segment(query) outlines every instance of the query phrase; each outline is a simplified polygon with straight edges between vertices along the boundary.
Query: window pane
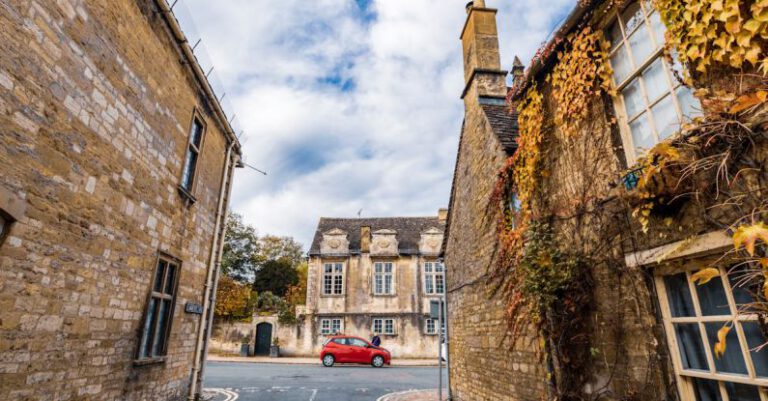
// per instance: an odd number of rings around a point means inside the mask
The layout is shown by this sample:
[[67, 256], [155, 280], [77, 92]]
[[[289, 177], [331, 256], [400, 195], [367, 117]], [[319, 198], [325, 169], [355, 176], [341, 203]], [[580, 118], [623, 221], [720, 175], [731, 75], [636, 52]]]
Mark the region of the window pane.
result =
[[392, 294], [392, 276], [390, 275], [386, 276], [385, 277], [385, 285], [384, 292], [387, 294]]
[[156, 272], [154, 285], [153, 290], [156, 292], [162, 292], [163, 286], [163, 280], [165, 275], [165, 271], [167, 264], [167, 262], [160, 260], [158, 264]]
[[621, 18], [623, 23], [625, 27], [625, 31], [629, 34], [637, 27], [644, 23], [643, 13], [640, 7], [640, 3], [635, 2], [627, 7], [623, 13], [622, 11]]
[[[726, 348], [725, 353], [718, 358], [714, 358], [715, 367], [718, 372], [741, 374], [747, 375], [746, 366], [743, 357], [737, 334], [735, 330], [731, 330], [726, 339]], [[713, 323], [705, 323], [707, 335], [711, 347], [713, 347], [717, 340], [717, 333], [723, 326], [725, 322], [715, 322]]]
[[176, 270], [176, 266], [172, 264], [168, 264], [168, 270], [167, 277], [165, 285], [165, 291], [163, 291], [167, 294], [173, 295], [174, 291], [174, 285]]
[[660, 19], [658, 12], [654, 12], [648, 17], [651, 24], [651, 28], [653, 32], [654, 39], [656, 40], [656, 48], [662, 47], [665, 42], [664, 35], [665, 31], [665, 27]]
[[654, 47], [651, 41], [646, 25], [642, 24], [634, 33], [629, 36], [628, 41], [636, 67], [638, 67], [652, 54]]
[[649, 101], [652, 103], [659, 98], [669, 93], [670, 89], [669, 85], [661, 58], [657, 58], [642, 74], [644, 81]]
[[664, 281], [666, 290], [670, 305], [671, 313], [673, 317], [690, 317], [695, 315], [691, 294], [685, 273], [676, 274], [664, 277]]
[[730, 400], [747, 401], [760, 401], [760, 397], [758, 387], [754, 386], [737, 383], [729, 382], [725, 382], [725, 386]]
[[655, 137], [648, 122], [648, 116], [646, 112], [639, 117], [630, 124], [630, 129], [634, 146], [638, 154], [642, 154], [645, 151], [653, 147], [657, 142]]
[[164, 355], [164, 342], [169, 322], [169, 317], [171, 309], [171, 300], [163, 300], [160, 304], [160, 308], [158, 316], [158, 322], [156, 328], [156, 333], [154, 338], [152, 352], [153, 356]]
[[693, 92], [689, 87], [685, 86], [681, 86], [677, 89], [676, 93], [678, 97], [683, 115], [685, 119], [689, 121], [695, 117], [702, 115], [702, 110], [701, 105], [699, 101], [695, 96]]
[[385, 272], [387, 273], [391, 273], [392, 271], [392, 263], [386, 263], [384, 269]]
[[334, 293], [337, 294], [342, 294], [342, 277], [339, 275], [338, 275], [334, 277]]
[[382, 285], [383, 287], [382, 279], [382, 275], [378, 274], [374, 276], [374, 284], [375, 282], [374, 289], [374, 293], [378, 294], [382, 293]]
[[157, 298], [151, 298], [145, 319], [143, 328], [139, 354], [140, 357], [149, 357], [149, 343], [152, 324], [155, 318]]
[[326, 273], [331, 273], [333, 268], [332, 265], [328, 264], [327, 263], [324, 267]]
[[616, 47], [620, 45], [623, 39], [620, 26], [618, 22], [617, 22], [612, 25], [613, 26], [609, 29], [608, 34], [611, 45], [611, 49], [615, 49]]
[[444, 291], [444, 279], [442, 274], [435, 276], [436, 282], [436, 292], [441, 295]]
[[754, 284], [750, 278], [750, 272], [742, 266], [728, 272], [728, 277], [733, 295], [737, 308], [741, 305], [748, 304], [754, 302], [756, 299], [751, 295], [755, 293], [755, 288], [750, 288], [750, 284]]
[[660, 137], [660, 141], [679, 131], [680, 127], [680, 123], [677, 112], [673, 103], [671, 96], [668, 96], [652, 107], [652, 112], [655, 128]]
[[187, 190], [191, 190], [192, 185], [196, 166], [197, 155], [191, 147], [187, 153], [182, 179], [182, 184], [183, 188]]
[[690, 324], [674, 324], [682, 363], [684, 369], [691, 369], [708, 371], [708, 367], [705, 350], [703, 345], [699, 327], [696, 323]]
[[624, 100], [627, 116], [631, 119], [643, 111], [644, 111], [645, 105], [640, 88], [639, 80], [634, 78], [622, 91], [622, 95]]
[[382, 265], [381, 263], [377, 263], [374, 265], [375, 271], [376, 273], [380, 273], [382, 270]]
[[622, 83], [630, 73], [633, 70], [626, 52], [626, 46], [622, 46], [610, 57], [610, 62], [613, 69], [613, 77], [616, 85], [618, 85]]
[[692, 378], [693, 383], [697, 401], [722, 401], [719, 389], [719, 386], [717, 381], [696, 378]]
[[335, 267], [335, 272], [340, 273], [343, 271], [343, 265], [341, 264], [336, 264]]
[[191, 142], [199, 149], [201, 143], [202, 137], [202, 133], [203, 131], [201, 123], [196, 119], [193, 120], [193, 121], [191, 133]]
[[425, 278], [425, 291], [428, 295], [429, 294], [433, 293], [434, 289], [434, 285], [433, 280], [434, 276], [432, 275], [427, 275]]
[[756, 322], [743, 322], [742, 325], [751, 356], [753, 364], [755, 368], [757, 376], [764, 377], [768, 377], [768, 345], [759, 351], [755, 349], [768, 342], [768, 339], [763, 334], [758, 323]]
[[443, 272], [444, 269], [442, 268], [444, 267], [442, 263], [437, 263], [435, 268], [436, 272]]
[[701, 308], [702, 315], [706, 316], [721, 315], [730, 315], [731, 313], [721, 277], [718, 276], [713, 278], [706, 284], [695, 286]]
[[425, 263], [424, 268], [426, 273], [427, 272], [432, 272], [432, 263]]

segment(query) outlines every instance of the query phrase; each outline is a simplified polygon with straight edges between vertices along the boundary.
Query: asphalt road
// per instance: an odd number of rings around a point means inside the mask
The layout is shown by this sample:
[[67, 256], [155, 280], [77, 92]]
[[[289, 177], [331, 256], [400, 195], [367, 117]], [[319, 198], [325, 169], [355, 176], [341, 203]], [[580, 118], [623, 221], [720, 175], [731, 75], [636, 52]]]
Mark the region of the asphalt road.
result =
[[331, 368], [322, 367], [318, 360], [318, 365], [296, 365], [211, 362], [207, 364], [204, 384], [207, 392], [215, 395], [214, 401], [375, 401], [384, 394], [405, 390], [438, 388], [438, 367], [394, 367], [374, 368], [370, 366], [335, 366]]

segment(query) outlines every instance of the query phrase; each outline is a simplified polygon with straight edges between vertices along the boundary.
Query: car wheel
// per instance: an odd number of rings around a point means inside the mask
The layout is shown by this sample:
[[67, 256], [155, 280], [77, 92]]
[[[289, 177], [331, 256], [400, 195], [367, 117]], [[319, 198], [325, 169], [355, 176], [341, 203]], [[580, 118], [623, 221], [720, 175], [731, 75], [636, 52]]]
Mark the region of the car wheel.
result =
[[334, 364], [335, 360], [334, 356], [329, 354], [324, 356], [322, 362], [325, 367], [332, 367]]
[[372, 362], [372, 366], [379, 368], [383, 366], [384, 364], [384, 359], [382, 356], [378, 355], [377, 355], [373, 357]]

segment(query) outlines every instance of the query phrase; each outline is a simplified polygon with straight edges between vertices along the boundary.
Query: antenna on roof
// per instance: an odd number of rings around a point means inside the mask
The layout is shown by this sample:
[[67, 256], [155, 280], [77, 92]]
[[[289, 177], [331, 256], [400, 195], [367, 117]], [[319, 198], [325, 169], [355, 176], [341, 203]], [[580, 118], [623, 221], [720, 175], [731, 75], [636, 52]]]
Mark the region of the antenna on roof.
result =
[[361, 214], [363, 210], [362, 208], [358, 210], [357, 215], [359, 219], [361, 216]]
[[267, 174], [268, 173], [255, 167], [245, 162], [243, 162], [243, 165], [262, 174], [266, 176]]

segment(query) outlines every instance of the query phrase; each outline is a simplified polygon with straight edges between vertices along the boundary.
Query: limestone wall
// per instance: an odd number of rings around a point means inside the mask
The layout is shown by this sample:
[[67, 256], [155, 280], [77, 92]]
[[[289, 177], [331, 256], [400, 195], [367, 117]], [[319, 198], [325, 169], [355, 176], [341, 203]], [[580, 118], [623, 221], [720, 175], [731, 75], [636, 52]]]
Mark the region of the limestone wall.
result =
[[[13, 225], [0, 253], [0, 400], [158, 400], [185, 398], [200, 315], [184, 313], [185, 302], [202, 303], [203, 286], [215, 222], [215, 211], [224, 164], [226, 141], [190, 71], [184, 65], [153, 0], [17, 0], [0, 5], [0, 191], [25, 203], [26, 213]], [[143, 366], [134, 365], [140, 327], [159, 250], [181, 260], [180, 282], [171, 327], [166, 361]], [[207, 126], [194, 192], [197, 202], [188, 208], [177, 190], [193, 111], [197, 109]]]

